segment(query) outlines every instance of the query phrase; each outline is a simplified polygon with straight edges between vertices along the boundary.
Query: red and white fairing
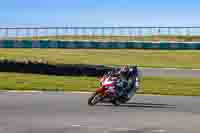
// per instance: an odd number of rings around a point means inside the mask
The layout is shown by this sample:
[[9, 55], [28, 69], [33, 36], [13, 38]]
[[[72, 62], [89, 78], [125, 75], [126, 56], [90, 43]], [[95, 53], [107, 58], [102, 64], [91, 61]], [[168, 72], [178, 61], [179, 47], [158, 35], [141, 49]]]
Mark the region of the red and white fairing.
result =
[[109, 92], [115, 93], [115, 81], [116, 79], [112, 77], [112, 78], [107, 76], [103, 76], [100, 80], [101, 84], [101, 87], [106, 89], [110, 91]]

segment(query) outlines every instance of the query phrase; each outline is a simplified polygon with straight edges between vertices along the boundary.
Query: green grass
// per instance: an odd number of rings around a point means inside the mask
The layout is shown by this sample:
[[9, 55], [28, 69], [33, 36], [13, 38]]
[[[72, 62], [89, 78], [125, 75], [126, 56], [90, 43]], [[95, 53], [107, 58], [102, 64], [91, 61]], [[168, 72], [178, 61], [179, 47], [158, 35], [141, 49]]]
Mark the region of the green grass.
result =
[[[200, 36], [186, 36], [182, 35], [178, 36], [173, 35], [169, 36], [167, 35], [145, 36], [107, 36], [87, 35], [60, 35], [56, 36], [41, 36], [35, 37], [19, 37], [16, 39], [20, 40], [73, 40], [78, 41], [82, 40], [99, 41], [170, 41], [187, 42], [196, 41], [200, 41]], [[13, 38], [15, 39], [17, 38]]]
[[199, 64], [200, 56], [200, 52], [197, 50], [187, 50], [189, 51], [183, 50], [176, 51], [164, 50], [140, 50], [124, 49], [102, 50], [104, 49], [99, 50], [95, 49], [0, 49], [0, 59], [19, 60], [29, 60], [36, 61], [40, 60], [47, 61], [51, 64], [89, 64], [118, 65], [122, 65], [127, 64], [131, 65], [135, 64], [142, 67], [165, 67], [188, 68], [200, 68], [200, 62]]
[[[29, 74], [9, 73], [5, 73], [1, 72], [0, 75], [0, 90], [34, 90], [53, 91], [57, 90], [64, 91], [94, 91], [97, 86], [98, 88], [98, 79], [94, 77], [84, 77], [62, 76], [53, 76], [43, 75]], [[174, 95], [196, 96], [200, 96], [200, 78], [173, 78], [167, 77], [169, 78], [157, 77], [144, 77], [142, 80], [142, 89], [138, 93], [149, 94]]]
[[143, 89], [143, 93], [148, 94], [156, 94], [171, 95], [175, 95], [192, 96], [200, 96], [200, 78], [174, 78], [166, 77], [168, 78], [160, 77], [145, 77], [143, 80], [143, 84], [142, 86], [144, 90]]
[[63, 76], [53, 76], [43, 75], [31, 74], [11, 73], [6, 73], [0, 72], [0, 81], [1, 79], [0, 85], [0, 89], [3, 90], [44, 90], [53, 91], [57, 90], [74, 91], [72, 90], [81, 91], [88, 91], [93, 89], [91, 88], [95, 88], [98, 84], [98, 82], [97, 78], [91, 77], [83, 77]]

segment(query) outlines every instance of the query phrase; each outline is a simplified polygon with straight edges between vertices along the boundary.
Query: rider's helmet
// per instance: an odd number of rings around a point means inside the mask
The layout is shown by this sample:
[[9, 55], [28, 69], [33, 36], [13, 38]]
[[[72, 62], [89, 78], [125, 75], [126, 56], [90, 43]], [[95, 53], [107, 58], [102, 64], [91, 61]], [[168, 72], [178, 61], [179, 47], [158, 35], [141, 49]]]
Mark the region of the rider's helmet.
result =
[[120, 75], [124, 77], [127, 77], [129, 73], [129, 69], [128, 65], [126, 65], [122, 67], [120, 71]]
[[128, 65], [126, 65], [122, 67], [120, 71], [123, 72], [128, 72], [129, 70], [129, 69]]

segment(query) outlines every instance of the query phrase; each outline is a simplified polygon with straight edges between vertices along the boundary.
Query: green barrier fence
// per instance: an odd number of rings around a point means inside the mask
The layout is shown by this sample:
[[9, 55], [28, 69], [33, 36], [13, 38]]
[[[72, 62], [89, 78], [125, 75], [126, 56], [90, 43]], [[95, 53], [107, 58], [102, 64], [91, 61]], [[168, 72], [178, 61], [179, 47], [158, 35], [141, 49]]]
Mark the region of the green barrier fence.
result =
[[26, 40], [18, 42], [19, 47], [24, 48], [32, 48], [32, 41]]
[[14, 48], [14, 45], [16, 42], [17, 41], [5, 40], [1, 43], [4, 43], [2, 44], [3, 48]]
[[166, 50], [175, 49], [181, 49], [185, 50], [196, 49], [200, 49], [200, 42], [193, 43], [179, 42], [181, 43], [165, 42], [121, 42], [103, 42], [77, 41], [58, 41], [42, 40], [38, 41], [24, 40], [20, 41], [14, 40], [0, 40], [0, 48], [70, 48], [74, 49], [79, 48], [94, 48], [99, 49], [97, 48], [104, 49], [123, 49], [127, 48], [132, 49], [168, 49]]

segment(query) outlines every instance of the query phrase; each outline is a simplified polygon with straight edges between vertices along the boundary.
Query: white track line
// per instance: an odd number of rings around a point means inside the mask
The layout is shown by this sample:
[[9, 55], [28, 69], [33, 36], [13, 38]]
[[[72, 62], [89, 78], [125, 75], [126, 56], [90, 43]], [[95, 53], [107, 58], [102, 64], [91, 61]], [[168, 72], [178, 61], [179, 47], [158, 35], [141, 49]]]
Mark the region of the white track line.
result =
[[13, 90], [11, 91], [1, 91], [3, 92], [16, 93], [43, 93], [43, 91], [21, 91]]
[[72, 127], [82, 127], [79, 125], [72, 125]]
[[81, 94], [91, 94], [93, 92], [83, 92], [77, 91], [74, 91], [70, 92], [65, 92], [68, 93]]
[[153, 133], [163, 133], [168, 131], [166, 130], [161, 129], [159, 130], [152, 130]]
[[137, 68], [144, 69], [149, 69], [156, 70], [154, 69], [167, 70], [187, 70], [190, 71], [188, 70], [196, 71], [200, 71], [200, 69], [191, 69], [177, 68], [158, 68], [144, 67], [139, 67]]

